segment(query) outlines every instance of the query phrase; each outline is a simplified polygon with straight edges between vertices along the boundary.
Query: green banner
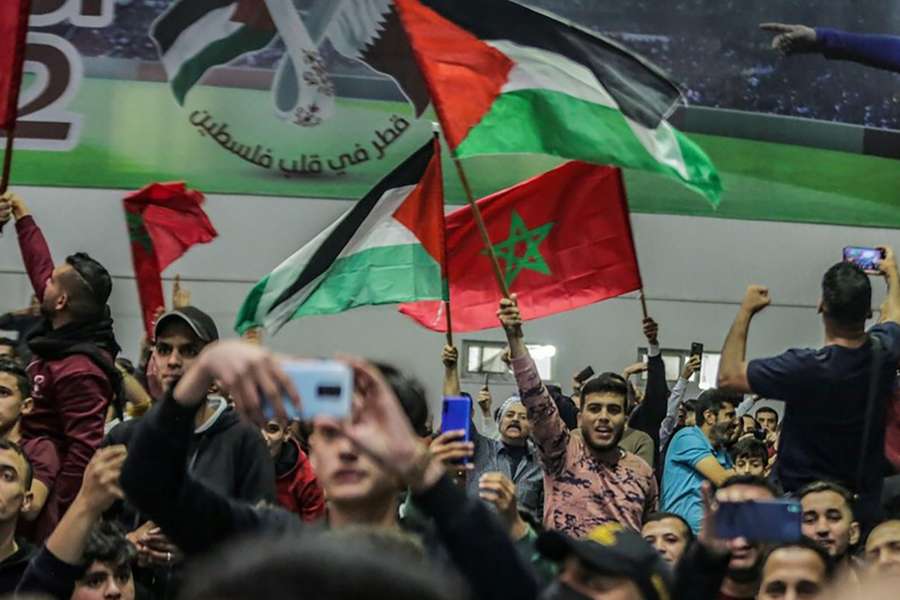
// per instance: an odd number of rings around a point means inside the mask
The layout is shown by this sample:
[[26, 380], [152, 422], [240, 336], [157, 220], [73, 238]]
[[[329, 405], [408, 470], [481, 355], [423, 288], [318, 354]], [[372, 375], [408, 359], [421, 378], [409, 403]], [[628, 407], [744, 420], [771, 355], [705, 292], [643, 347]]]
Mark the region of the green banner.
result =
[[[356, 199], [431, 135], [434, 118], [389, 0], [34, 0], [13, 173], [13, 184], [134, 189], [153, 181], [183, 180], [203, 192]], [[755, 29], [760, 21], [812, 22], [882, 31], [888, 26], [900, 31], [900, 9], [882, 2], [854, 3], [853, 15], [826, 0], [807, 0], [780, 8], [745, 6], [727, 10], [715, 0], [684, 3], [536, 0], [529, 2], [601, 31], [658, 63], [680, 82], [691, 107], [678, 110], [671, 120], [708, 152], [722, 175], [726, 191], [719, 209], [668, 179], [644, 173], [625, 173], [631, 209], [641, 212], [900, 227], [900, 133], [900, 101], [888, 91], [897, 89], [896, 75], [855, 64], [826, 61], [820, 57], [781, 58], [768, 48], [771, 36]], [[479, 196], [555, 166], [559, 161], [544, 156], [496, 156], [464, 161]], [[464, 200], [452, 165], [445, 166], [449, 202]]]

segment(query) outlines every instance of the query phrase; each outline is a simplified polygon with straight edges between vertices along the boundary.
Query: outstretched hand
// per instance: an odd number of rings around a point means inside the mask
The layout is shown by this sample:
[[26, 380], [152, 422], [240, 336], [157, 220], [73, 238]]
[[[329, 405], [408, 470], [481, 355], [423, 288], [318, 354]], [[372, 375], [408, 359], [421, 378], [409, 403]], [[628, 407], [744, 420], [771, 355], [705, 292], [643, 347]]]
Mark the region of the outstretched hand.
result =
[[84, 471], [82, 483], [78, 496], [87, 508], [98, 515], [110, 508], [116, 500], [125, 498], [119, 482], [122, 468], [127, 456], [127, 448], [123, 445], [116, 445], [98, 449]]
[[745, 292], [745, 296], [742, 302], [742, 308], [751, 314], [755, 314], [761, 311], [771, 303], [771, 298], [767, 287], [759, 285], [750, 285]]
[[814, 52], [818, 51], [818, 40], [816, 30], [808, 26], [777, 23], [764, 23], [759, 26], [761, 30], [776, 34], [772, 41], [772, 48], [785, 55]]

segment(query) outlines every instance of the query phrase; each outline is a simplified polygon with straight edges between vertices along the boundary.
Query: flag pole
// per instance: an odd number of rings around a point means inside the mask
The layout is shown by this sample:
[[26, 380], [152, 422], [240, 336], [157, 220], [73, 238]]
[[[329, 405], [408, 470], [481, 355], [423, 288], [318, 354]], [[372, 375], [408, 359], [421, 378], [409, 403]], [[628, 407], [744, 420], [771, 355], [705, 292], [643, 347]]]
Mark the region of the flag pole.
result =
[[[441, 238], [442, 250], [442, 258], [441, 269], [443, 293], [443, 302], [445, 311], [446, 329], [446, 342], [448, 346], [454, 346], [453, 341], [453, 334], [448, 259], [445, 197], [442, 195], [442, 210], [441, 214], [442, 226]], [[440, 129], [438, 123], [432, 121], [433, 136], [435, 147], [435, 154], [440, 160]]]
[[510, 292], [488, 233], [480, 210], [474, 198], [468, 179], [460, 161], [454, 149], [451, 148], [451, 152], [452, 158], [466, 195], [467, 201], [472, 211], [476, 224], [487, 252], [492, 264], [493, 271], [496, 281], [506, 299], [510, 297]]
[[650, 317], [649, 316], [645, 296], [643, 288], [639, 289], [639, 296], [644, 320]]

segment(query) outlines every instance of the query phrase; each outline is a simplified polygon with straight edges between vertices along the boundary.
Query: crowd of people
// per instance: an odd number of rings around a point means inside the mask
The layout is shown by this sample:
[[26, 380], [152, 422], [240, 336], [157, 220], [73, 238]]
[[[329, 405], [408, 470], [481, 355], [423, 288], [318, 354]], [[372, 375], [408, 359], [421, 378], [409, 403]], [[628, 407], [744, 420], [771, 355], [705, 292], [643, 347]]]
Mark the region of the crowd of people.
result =
[[[700, 356], [692, 356], [670, 389], [660, 348], [660, 327], [651, 317], [643, 321], [648, 361], [573, 382], [571, 394], [542, 380], [525, 342], [525, 327], [515, 295], [498, 302], [498, 321], [509, 344], [505, 357], [518, 391], [508, 398], [494, 398], [486, 386], [474, 399], [469, 429], [435, 429], [424, 388], [415, 378], [388, 365], [345, 358], [355, 377], [352, 416], [344, 420], [321, 416], [308, 423], [287, 419], [287, 405], [302, 405], [292, 381], [256, 333], [243, 340], [220, 340], [217, 325], [178, 285], [170, 309], [161, 311], [136, 365], [120, 356], [108, 304], [113, 281], [101, 263], [81, 252], [55, 264], [37, 222], [20, 196], [9, 193], [0, 198], [0, 221], [14, 220], [19, 247], [36, 296], [29, 308], [0, 317], [0, 324], [22, 335], [0, 343], [0, 593], [70, 599], [246, 599], [287, 595], [305, 598], [625, 599], [629, 600], [818, 598], [835, 589], [859, 598], [871, 581], [900, 580], [900, 399], [895, 382], [900, 355], [900, 275], [890, 247], [879, 268], [889, 290], [876, 325], [865, 330], [873, 314], [870, 276], [851, 263], [837, 263], [823, 275], [820, 306], [826, 343], [821, 349], [792, 349], [777, 357], [747, 360], [746, 343], [752, 319], [771, 302], [766, 287], [750, 285], [723, 346], [717, 387], [688, 399], [689, 381], [700, 368]], [[787, 507], [787, 533], [759, 521], [738, 529], [721, 515], [736, 507]], [[462, 396], [457, 349], [446, 345], [441, 355], [445, 396]], [[760, 399], [784, 401], [783, 415]]]

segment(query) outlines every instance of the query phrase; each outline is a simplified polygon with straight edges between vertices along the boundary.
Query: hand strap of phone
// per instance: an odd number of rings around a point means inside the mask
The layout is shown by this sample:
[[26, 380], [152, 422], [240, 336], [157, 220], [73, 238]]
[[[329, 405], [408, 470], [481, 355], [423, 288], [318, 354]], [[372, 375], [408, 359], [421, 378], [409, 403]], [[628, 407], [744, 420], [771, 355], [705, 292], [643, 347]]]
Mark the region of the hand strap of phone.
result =
[[879, 337], [869, 334], [872, 350], [872, 354], [863, 428], [861, 451], [857, 467], [855, 482], [856, 487], [855, 491], [857, 499], [864, 488], [864, 472], [868, 447], [870, 443], [874, 413], [877, 403], [880, 374], [882, 366], [883, 345]]

